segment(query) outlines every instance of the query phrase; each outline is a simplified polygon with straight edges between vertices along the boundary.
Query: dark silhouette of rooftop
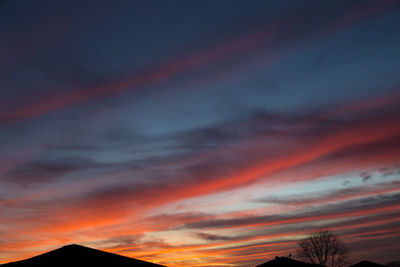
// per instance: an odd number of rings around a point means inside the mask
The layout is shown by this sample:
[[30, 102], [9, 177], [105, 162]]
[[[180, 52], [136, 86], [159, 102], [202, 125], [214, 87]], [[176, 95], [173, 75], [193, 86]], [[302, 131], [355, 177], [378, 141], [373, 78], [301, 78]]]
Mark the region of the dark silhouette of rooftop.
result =
[[362, 261], [358, 263], [350, 266], [351, 267], [383, 267], [386, 265], [383, 265], [376, 263], [368, 261]]
[[276, 257], [276, 258], [260, 265], [256, 266], [257, 267], [284, 267], [288, 266], [293, 267], [323, 267], [322, 265], [306, 263], [304, 262], [295, 260], [290, 258], [284, 257]]
[[60, 248], [31, 258], [15, 262], [0, 265], [2, 267], [100, 267], [104, 266], [111, 267], [151, 267], [164, 266], [127, 257], [79, 245], [71, 244]]

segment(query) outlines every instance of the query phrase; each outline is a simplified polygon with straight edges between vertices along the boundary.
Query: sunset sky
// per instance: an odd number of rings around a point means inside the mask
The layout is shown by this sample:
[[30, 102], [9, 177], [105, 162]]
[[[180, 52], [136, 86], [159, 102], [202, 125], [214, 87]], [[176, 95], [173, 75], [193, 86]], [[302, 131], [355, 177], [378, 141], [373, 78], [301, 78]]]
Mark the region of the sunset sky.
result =
[[400, 259], [400, 5], [398, 0], [280, 0], [131, 1], [0, 0], [0, 263], [23, 259], [71, 243], [75, 243], [169, 266], [251, 266], [295, 251], [297, 241], [305, 232], [325, 228], [335, 231], [348, 247], [350, 262], [369, 260], [381, 263]]

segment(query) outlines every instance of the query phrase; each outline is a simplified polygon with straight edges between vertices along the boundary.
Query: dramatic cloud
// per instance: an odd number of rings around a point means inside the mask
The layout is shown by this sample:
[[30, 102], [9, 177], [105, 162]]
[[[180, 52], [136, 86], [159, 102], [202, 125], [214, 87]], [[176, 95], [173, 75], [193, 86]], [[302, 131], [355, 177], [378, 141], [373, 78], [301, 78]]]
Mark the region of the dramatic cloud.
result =
[[[268, 3], [256, 0], [248, 4], [241, 1], [150, 3], [99, 1], [85, 1], [62, 3], [46, 0], [36, 4], [25, 1], [1, 1], [0, 9], [0, 66], [0, 263], [32, 256], [68, 243], [77, 243], [171, 266], [241, 266], [256, 265], [276, 256], [293, 253], [297, 240], [307, 231], [326, 227], [336, 231], [350, 248], [352, 261], [366, 259], [381, 262], [396, 258], [399, 239], [400, 163], [400, 80], [398, 76], [400, 38], [397, 32], [400, 7], [396, 0], [340, 1], [324, 2], [311, 0]], [[386, 247], [385, 253], [372, 249], [379, 246]]]

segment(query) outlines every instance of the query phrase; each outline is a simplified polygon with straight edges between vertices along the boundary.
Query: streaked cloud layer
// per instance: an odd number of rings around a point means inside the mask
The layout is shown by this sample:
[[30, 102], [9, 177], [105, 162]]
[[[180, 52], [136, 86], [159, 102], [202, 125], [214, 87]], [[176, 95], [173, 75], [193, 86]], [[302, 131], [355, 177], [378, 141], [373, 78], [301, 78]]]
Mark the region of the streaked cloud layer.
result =
[[[128, 1], [42, 1], [38, 3], [22, 0], [0, 2], [0, 151], [0, 263], [25, 258], [67, 243], [77, 243], [171, 266], [247, 266], [261, 263], [275, 256], [292, 253], [298, 240], [305, 231], [327, 227], [336, 231], [350, 248], [350, 261], [371, 260], [383, 263], [398, 258], [400, 203], [400, 69], [399, 5], [396, 0], [370, 1], [281, 1], [274, 3], [263, 1], [203, 1], [195, 3], [188, 1]], [[377, 251], [375, 247], [385, 247], [385, 251]]]

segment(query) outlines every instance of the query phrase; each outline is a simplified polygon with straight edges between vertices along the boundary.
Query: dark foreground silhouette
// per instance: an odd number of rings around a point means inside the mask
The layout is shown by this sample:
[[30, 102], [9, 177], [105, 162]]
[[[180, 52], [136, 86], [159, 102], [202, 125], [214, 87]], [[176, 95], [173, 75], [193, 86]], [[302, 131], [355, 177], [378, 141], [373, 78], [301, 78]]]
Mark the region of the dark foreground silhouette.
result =
[[[116, 254], [94, 249], [79, 245], [74, 244], [72, 245], [68, 245], [52, 251], [24, 260], [4, 264], [0, 264], [0, 267], [167, 267], [165, 266], [156, 264], [123, 256]], [[274, 257], [276, 258], [255, 267], [325, 267], [321, 265], [307, 263], [286, 257]], [[362, 261], [349, 267], [386, 267], [383, 265], [368, 261]]]
[[[285, 257], [276, 257], [276, 258], [272, 260], [257, 266], [255, 267], [324, 267], [323, 265], [306, 263], [304, 262]], [[358, 263], [350, 266], [351, 267], [385, 267], [387, 266], [376, 263], [368, 261], [362, 261]]]
[[385, 265], [383, 265], [376, 263], [368, 261], [362, 261], [358, 263], [350, 266], [351, 267], [385, 267]]
[[255, 267], [284, 267], [288, 266], [297, 267], [323, 267], [322, 265], [314, 264], [307, 263], [299, 261], [285, 257], [276, 257], [276, 258], [272, 260], [257, 266]]
[[68, 245], [58, 249], [24, 260], [0, 265], [2, 267], [104, 267], [151, 267], [164, 266], [131, 258], [86, 247], [78, 245]]

